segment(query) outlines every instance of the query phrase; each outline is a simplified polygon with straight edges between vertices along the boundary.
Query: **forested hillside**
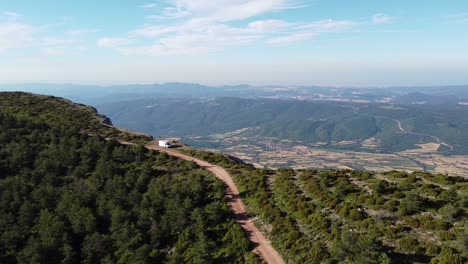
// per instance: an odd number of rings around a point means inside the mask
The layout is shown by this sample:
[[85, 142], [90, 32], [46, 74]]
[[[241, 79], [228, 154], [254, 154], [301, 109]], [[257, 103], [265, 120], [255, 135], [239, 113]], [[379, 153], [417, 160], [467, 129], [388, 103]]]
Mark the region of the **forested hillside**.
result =
[[369, 172], [343, 170], [339, 171], [329, 170], [324, 171], [306, 170], [283, 170], [273, 171], [256, 169], [236, 162], [230, 157], [192, 149], [185, 152], [229, 169], [241, 191], [241, 195], [249, 206], [249, 211], [261, 218], [259, 222], [270, 236], [275, 246], [289, 263], [414, 263], [463, 264], [468, 260], [468, 181], [463, 178], [417, 172], [411, 174], [394, 171], [380, 174]]
[[108, 138], [123, 139], [130, 141], [144, 142], [151, 138], [146, 135], [122, 130], [112, 126], [110, 119], [97, 113], [96, 109], [86, 105], [78, 104], [61, 98], [21, 92], [0, 92], [0, 111], [10, 113], [16, 116], [24, 116], [33, 118], [35, 120], [39, 120], [49, 125], [56, 127], [72, 127], [77, 128], [84, 133], [98, 135]]
[[45, 112], [36, 114], [42, 118], [31, 119], [24, 113], [29, 104], [19, 113], [12, 115], [9, 107], [0, 111], [0, 263], [208, 263], [256, 263], [257, 259], [249, 250], [250, 246], [241, 229], [235, 222], [224, 200], [224, 186], [219, 180], [193, 163], [139, 147], [124, 146], [115, 141], [84, 134], [72, 126], [66, 126], [70, 113], [62, 112], [64, 119], [46, 123], [41, 119], [52, 117]]

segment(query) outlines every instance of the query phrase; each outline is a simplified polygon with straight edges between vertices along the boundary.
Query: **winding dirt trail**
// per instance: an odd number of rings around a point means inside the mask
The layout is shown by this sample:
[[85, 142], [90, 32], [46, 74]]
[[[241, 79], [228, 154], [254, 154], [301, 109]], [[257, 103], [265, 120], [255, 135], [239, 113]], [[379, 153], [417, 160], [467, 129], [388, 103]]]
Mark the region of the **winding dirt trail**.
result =
[[[227, 172], [226, 170], [219, 166], [211, 164], [202, 160], [180, 153], [172, 149], [168, 149], [153, 145], [147, 145], [146, 148], [166, 153], [169, 155], [189, 161], [193, 161], [200, 166], [213, 173], [213, 174], [227, 185], [226, 194], [228, 201], [229, 208], [233, 211], [236, 216], [236, 221], [248, 235], [249, 240], [255, 245], [254, 252], [258, 252], [266, 263], [271, 264], [284, 264], [285, 262], [279, 253], [272, 247], [271, 243], [258, 229], [254, 224], [251, 218], [249, 218], [246, 211], [238, 190], [231, 176]], [[122, 142], [124, 144], [130, 144], [132, 143]]]

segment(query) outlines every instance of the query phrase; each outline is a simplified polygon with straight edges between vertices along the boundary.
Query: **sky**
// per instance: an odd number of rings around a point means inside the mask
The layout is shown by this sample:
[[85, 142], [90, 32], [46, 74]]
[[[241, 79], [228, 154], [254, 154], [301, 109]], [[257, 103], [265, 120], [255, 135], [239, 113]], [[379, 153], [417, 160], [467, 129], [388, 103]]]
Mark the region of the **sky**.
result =
[[451, 85], [468, 84], [468, 1], [464, 0], [215, 0], [170, 0], [152, 1], [130, 0], [69, 1], [57, 0], [0, 0], [0, 84], [23, 83], [63, 83], [108, 85], [119, 84], [175, 82], [193, 82], [205, 84], [300, 85], [361, 86]]

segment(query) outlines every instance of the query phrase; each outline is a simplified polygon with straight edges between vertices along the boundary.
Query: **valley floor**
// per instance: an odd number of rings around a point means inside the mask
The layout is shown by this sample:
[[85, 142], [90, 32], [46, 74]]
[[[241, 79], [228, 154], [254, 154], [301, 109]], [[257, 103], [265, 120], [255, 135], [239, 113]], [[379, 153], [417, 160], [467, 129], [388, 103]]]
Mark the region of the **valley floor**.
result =
[[248, 163], [252, 163], [259, 168], [281, 168], [290, 167], [296, 169], [305, 169], [310, 168], [323, 169], [327, 168], [348, 169], [379, 171], [400, 170], [407, 171], [427, 171], [433, 173], [437, 173], [446, 174], [468, 178], [468, 156], [464, 155], [452, 155], [448, 156], [440, 154], [434, 153], [439, 146], [435, 143], [421, 144], [418, 149], [388, 154], [351, 151], [329, 150], [298, 144], [288, 141], [281, 141], [268, 140], [257, 142], [255, 145], [251, 144], [235, 144], [217, 149], [209, 149], [212, 151], [221, 151], [239, 158]]

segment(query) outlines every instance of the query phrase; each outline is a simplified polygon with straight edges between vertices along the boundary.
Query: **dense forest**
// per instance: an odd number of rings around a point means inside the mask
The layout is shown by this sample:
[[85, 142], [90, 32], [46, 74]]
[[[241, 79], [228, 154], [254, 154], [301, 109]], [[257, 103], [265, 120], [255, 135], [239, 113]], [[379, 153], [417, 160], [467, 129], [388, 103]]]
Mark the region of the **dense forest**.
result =
[[102, 136], [102, 137], [143, 143], [148, 141], [152, 138], [147, 135], [117, 128], [113, 126], [111, 120], [105, 116], [99, 114], [95, 108], [86, 105], [80, 104], [58, 97], [41, 95], [22, 92], [0, 92], [0, 109], [2, 112], [9, 113], [16, 116], [22, 116], [29, 117], [37, 121], [39, 120], [53, 127], [76, 127], [83, 133]]
[[86, 135], [73, 127], [53, 126], [34, 120], [0, 112], [0, 263], [220, 263], [257, 263], [259, 258], [249, 251], [249, 243], [240, 227], [235, 223], [224, 199], [224, 186], [220, 181], [193, 163], [174, 158], [162, 153], [147, 150], [142, 146], [134, 147], [121, 145], [116, 141]]
[[409, 174], [395, 171], [380, 174], [369, 172], [342, 170], [327, 170], [323, 171], [307, 170], [296, 171], [284, 169], [276, 171], [257, 169], [245, 164], [240, 164], [233, 157], [190, 149], [186, 153], [220, 165], [229, 169], [241, 191], [242, 198], [247, 202], [250, 212], [260, 217], [258, 224], [264, 227], [264, 231], [268, 233], [275, 246], [289, 263], [412, 263], [463, 264], [468, 260], [468, 181], [460, 177], [452, 177], [419, 172]]

